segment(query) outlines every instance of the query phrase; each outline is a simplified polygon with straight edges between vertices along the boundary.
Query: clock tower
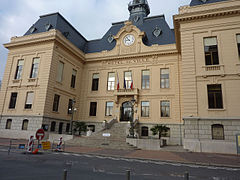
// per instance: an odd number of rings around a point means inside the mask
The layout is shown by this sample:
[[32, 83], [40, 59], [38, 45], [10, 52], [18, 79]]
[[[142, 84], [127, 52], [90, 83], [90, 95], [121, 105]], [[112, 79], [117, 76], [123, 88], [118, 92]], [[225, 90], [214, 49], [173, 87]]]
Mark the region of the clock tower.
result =
[[128, 11], [129, 9], [130, 15], [129, 20], [135, 25], [139, 25], [143, 23], [144, 18], [148, 16], [150, 14], [150, 10], [147, 0], [133, 0], [129, 3], [128, 7]]

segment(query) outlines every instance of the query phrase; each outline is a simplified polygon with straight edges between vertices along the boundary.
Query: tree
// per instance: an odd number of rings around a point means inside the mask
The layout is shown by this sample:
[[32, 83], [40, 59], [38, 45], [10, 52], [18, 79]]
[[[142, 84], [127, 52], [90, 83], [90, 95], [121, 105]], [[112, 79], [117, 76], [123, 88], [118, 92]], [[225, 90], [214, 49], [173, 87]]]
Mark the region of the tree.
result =
[[153, 135], [157, 135], [158, 134], [160, 140], [162, 136], [166, 135], [167, 132], [169, 128], [164, 125], [155, 125], [154, 127], [149, 130], [151, 130]]
[[79, 132], [80, 137], [81, 135], [82, 132], [86, 132], [87, 131], [87, 127], [85, 122], [75, 122], [74, 125], [74, 129]]

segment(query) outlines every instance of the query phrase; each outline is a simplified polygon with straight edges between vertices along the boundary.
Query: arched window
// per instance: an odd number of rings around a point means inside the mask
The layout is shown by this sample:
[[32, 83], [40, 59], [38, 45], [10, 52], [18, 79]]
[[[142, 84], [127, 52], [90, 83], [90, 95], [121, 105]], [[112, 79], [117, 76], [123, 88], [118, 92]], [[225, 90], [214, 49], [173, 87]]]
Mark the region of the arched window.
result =
[[28, 122], [30, 122], [26, 119], [24, 120], [23, 121], [22, 126], [22, 130], [27, 130], [28, 128]]
[[55, 131], [56, 123], [57, 122], [53, 121], [51, 123], [51, 127], [50, 131], [53, 132]]
[[148, 128], [148, 127], [143, 126], [141, 129], [141, 136], [147, 137], [148, 135], [148, 131], [149, 133]]
[[6, 124], [5, 130], [6, 129], [11, 129], [12, 119], [7, 119]]
[[220, 124], [213, 124], [212, 127], [212, 139], [215, 140], [224, 140], [224, 126]]

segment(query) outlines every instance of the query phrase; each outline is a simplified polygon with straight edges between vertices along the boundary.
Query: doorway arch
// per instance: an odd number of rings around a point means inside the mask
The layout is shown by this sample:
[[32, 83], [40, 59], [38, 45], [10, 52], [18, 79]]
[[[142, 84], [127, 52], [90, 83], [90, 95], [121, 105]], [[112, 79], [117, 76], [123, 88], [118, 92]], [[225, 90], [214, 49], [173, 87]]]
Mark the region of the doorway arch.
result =
[[132, 103], [128, 101], [127, 102], [123, 102], [121, 108], [121, 116], [120, 121], [123, 122], [131, 121], [133, 118], [133, 110]]

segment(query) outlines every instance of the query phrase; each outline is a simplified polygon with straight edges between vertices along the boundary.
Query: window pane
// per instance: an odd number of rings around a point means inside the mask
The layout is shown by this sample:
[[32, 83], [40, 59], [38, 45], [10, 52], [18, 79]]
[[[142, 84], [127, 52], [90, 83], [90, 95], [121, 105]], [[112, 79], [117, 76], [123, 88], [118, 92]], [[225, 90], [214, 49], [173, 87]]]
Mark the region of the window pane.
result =
[[25, 109], [31, 109], [32, 107], [33, 102], [34, 94], [33, 92], [29, 92], [28, 91], [25, 105]]
[[97, 102], [90, 102], [90, 111], [89, 115], [92, 116], [96, 116], [97, 104]]
[[204, 45], [207, 46], [212, 46], [217, 45], [217, 38], [215, 37], [211, 37], [207, 38], [204, 38]]
[[160, 81], [161, 88], [169, 88], [169, 69], [167, 68], [165, 69], [161, 69], [160, 72], [161, 73], [160, 76], [161, 80]]
[[113, 102], [107, 102], [106, 105], [106, 110], [105, 115], [108, 116], [112, 116], [113, 108]]
[[92, 91], [98, 91], [99, 78], [99, 74], [93, 74], [92, 85]]
[[207, 85], [208, 93], [208, 104], [210, 109], [219, 109], [223, 108], [222, 92], [221, 85]]
[[17, 93], [11, 93], [10, 101], [9, 105], [9, 109], [14, 109], [16, 105], [17, 95]]
[[22, 130], [27, 130], [28, 128], [28, 120], [24, 120], [22, 126]]
[[76, 76], [77, 72], [74, 68], [72, 72], [71, 83], [71, 87], [74, 88], [75, 88]]
[[143, 71], [142, 72], [142, 89], [148, 89], [150, 86], [150, 81], [149, 83], [150, 79], [150, 74], [149, 76], [150, 72], [149, 70], [145, 70]]
[[12, 119], [7, 119], [6, 125], [5, 129], [11, 129]]
[[237, 43], [240, 43], [240, 34], [238, 34], [237, 37]]
[[170, 117], [170, 102], [168, 101], [161, 101], [160, 106], [161, 104], [161, 117]]
[[149, 117], [149, 102], [147, 101], [143, 102], [141, 102], [141, 116], [144, 117]]
[[125, 72], [125, 80], [128, 80], [126, 81], [131, 80], [132, 80], [132, 73], [130, 72]]
[[63, 62], [59, 62], [58, 67], [57, 81], [60, 82], [62, 82], [63, 71], [64, 67], [64, 63]]
[[108, 73], [108, 90], [114, 90], [115, 82], [115, 73]]
[[217, 140], [224, 140], [224, 126], [220, 124], [215, 124], [213, 125], [212, 126], [212, 139]]
[[24, 60], [18, 60], [18, 62], [15, 75], [15, 79], [21, 79], [22, 73], [24, 62]]
[[58, 112], [59, 103], [60, 97], [59, 95], [55, 94], [54, 96], [53, 109], [54, 112]]

